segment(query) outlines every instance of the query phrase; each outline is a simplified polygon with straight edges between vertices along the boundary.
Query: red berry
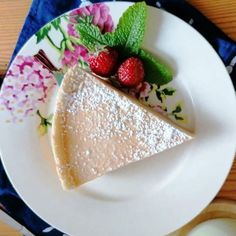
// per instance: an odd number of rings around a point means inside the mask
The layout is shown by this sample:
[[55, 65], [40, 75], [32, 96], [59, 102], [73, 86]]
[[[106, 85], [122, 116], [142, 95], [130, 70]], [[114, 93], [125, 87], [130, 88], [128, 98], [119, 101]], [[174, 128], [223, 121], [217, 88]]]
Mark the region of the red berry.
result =
[[121, 85], [128, 87], [132, 87], [136, 86], [141, 82], [143, 81], [145, 73], [144, 74], [144, 69], [142, 61], [139, 59], [134, 57], [130, 57], [121, 64], [118, 70], [118, 79]]
[[90, 69], [95, 73], [101, 76], [111, 76], [117, 63], [118, 58], [118, 54], [116, 50], [108, 47], [106, 47], [106, 48], [98, 53], [98, 55], [92, 55], [89, 57], [89, 61]]

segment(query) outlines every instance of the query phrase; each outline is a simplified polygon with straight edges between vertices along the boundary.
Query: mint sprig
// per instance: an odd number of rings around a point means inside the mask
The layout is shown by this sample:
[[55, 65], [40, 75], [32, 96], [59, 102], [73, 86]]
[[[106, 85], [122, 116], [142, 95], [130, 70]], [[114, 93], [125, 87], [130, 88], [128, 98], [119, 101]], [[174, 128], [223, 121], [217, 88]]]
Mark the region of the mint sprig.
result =
[[165, 84], [171, 81], [173, 77], [170, 69], [150, 53], [140, 48], [144, 37], [145, 30], [145, 26], [147, 15], [147, 7], [145, 2], [138, 2], [127, 9], [123, 14], [119, 20], [118, 24], [114, 32], [109, 32], [102, 34], [99, 28], [92, 24], [92, 20], [80, 20], [76, 27], [77, 30], [80, 36], [80, 39], [84, 46], [88, 48], [88, 50], [94, 52], [97, 48], [101, 48], [105, 46], [114, 47], [118, 49], [124, 59], [125, 58], [131, 56], [136, 56], [140, 58], [144, 63], [145, 75], [145, 80], [150, 83], [161, 85]]
[[129, 7], [123, 14], [119, 20], [117, 27], [114, 33], [114, 36], [115, 46], [119, 48], [123, 53], [128, 54], [137, 54], [144, 37], [146, 19], [147, 17], [147, 7], [145, 3], [146, 2], [139, 2]]
[[142, 61], [144, 65], [145, 75], [145, 80], [150, 83], [159, 84], [157, 85], [162, 85], [166, 84], [172, 80], [173, 76], [172, 77], [172, 72], [166, 65], [161, 62], [155, 57], [150, 53], [143, 49], [140, 49], [138, 55], [139, 57]]
[[78, 30], [80, 37], [81, 42], [91, 51], [93, 52], [97, 50], [95, 49], [98, 47], [104, 46], [108, 46], [112, 47], [114, 44], [114, 38], [113, 33], [108, 33], [102, 34], [99, 28], [91, 23], [86, 22], [82, 22], [78, 24], [77, 23], [76, 29]]

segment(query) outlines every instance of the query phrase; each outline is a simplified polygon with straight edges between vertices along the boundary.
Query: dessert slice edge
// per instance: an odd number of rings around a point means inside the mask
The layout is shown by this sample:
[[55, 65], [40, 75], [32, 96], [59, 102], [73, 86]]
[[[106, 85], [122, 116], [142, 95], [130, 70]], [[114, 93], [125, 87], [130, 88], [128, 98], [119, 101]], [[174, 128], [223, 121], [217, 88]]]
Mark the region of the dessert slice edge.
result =
[[[53, 119], [52, 132], [52, 145], [54, 157], [56, 164], [56, 168], [61, 182], [64, 189], [70, 189], [82, 184], [92, 179], [85, 181], [79, 178], [78, 179], [78, 174], [79, 168], [75, 168], [75, 163], [71, 162], [70, 143], [70, 137], [67, 137], [67, 133], [64, 126], [68, 121], [66, 112], [68, 104], [65, 103], [65, 98], [66, 94], [68, 94], [79, 91], [82, 88], [83, 84], [79, 82], [79, 78], [74, 75], [81, 76], [85, 75], [95, 83], [105, 87], [109, 90], [128, 99], [131, 103], [137, 106], [143, 110], [150, 112], [153, 116], [157, 117], [161, 120], [173, 127], [182, 133], [186, 136], [186, 140], [180, 142], [174, 145], [174, 146], [183, 142], [189, 140], [193, 138], [193, 134], [179, 127], [167, 118], [148, 107], [114, 87], [106, 81], [103, 80], [97, 76], [89, 73], [83, 70], [77, 66], [73, 67], [66, 74], [58, 93], [56, 104], [56, 109], [55, 114]], [[72, 80], [76, 81], [77, 85], [76, 85], [70, 81]], [[75, 70], [80, 73], [74, 74]], [[114, 168], [116, 169], [120, 167]], [[107, 172], [101, 173], [103, 174]]]

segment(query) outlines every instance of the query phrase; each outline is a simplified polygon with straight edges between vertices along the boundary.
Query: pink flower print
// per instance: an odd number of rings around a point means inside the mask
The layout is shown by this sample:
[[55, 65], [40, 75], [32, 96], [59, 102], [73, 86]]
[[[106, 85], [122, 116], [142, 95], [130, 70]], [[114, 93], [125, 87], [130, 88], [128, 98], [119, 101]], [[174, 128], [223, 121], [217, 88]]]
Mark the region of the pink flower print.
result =
[[75, 37], [79, 37], [79, 36], [74, 27], [74, 23], [78, 23], [77, 17], [79, 16], [83, 17], [88, 16], [93, 16], [93, 19], [92, 23], [100, 28], [101, 32], [103, 33], [107, 32], [111, 32], [113, 30], [114, 24], [111, 16], [109, 13], [109, 8], [106, 4], [102, 3], [96, 3], [98, 4], [94, 4], [83, 7], [72, 11], [69, 16], [70, 16], [69, 19], [71, 23], [72, 24], [68, 24], [68, 34]]
[[141, 87], [139, 89], [139, 95], [140, 93], [139, 97], [141, 98], [144, 98], [148, 96], [150, 91], [151, 91], [151, 87], [149, 83], [145, 82], [144, 81], [141, 85]]
[[[75, 28], [74, 24], [78, 23], [79, 22], [78, 18], [81, 16], [82, 17], [89, 16], [93, 16], [93, 20], [92, 22], [93, 24], [98, 26], [100, 29], [102, 33], [109, 32], [113, 30], [113, 22], [111, 17], [109, 14], [109, 9], [107, 5], [103, 3], [98, 3], [74, 10], [69, 14], [69, 19], [70, 23], [67, 26], [67, 31], [69, 35], [75, 37], [75, 38], [79, 38], [79, 36]], [[71, 48], [66, 48], [62, 57], [62, 61], [61, 61], [63, 66], [72, 66], [78, 63], [79, 60], [86, 62], [88, 61], [88, 52], [86, 48], [82, 45], [78, 45], [73, 41], [71, 41], [72, 45], [74, 48], [74, 50], [71, 50]]]
[[145, 82], [143, 82], [141, 83], [134, 88], [129, 89], [128, 92], [131, 96], [138, 98], [142, 98], [141, 99], [146, 97], [148, 96], [150, 91], [151, 91], [151, 87], [149, 83]]
[[51, 75], [51, 73], [48, 69], [44, 68], [40, 69], [42, 70], [39, 70], [40, 75], [44, 78], [48, 79]]
[[62, 60], [62, 65], [65, 66], [72, 66], [78, 63], [78, 60], [81, 59], [86, 62], [88, 61], [88, 52], [86, 48], [84, 46], [80, 45], [73, 45], [74, 49], [74, 51], [72, 51], [68, 49], [65, 50], [64, 53]]
[[14, 61], [14, 65], [12, 66], [16, 65], [20, 65], [24, 63], [24, 57], [20, 55], [16, 57]]
[[11, 116], [10, 120], [14, 122], [22, 120], [25, 117], [34, 114], [39, 104], [46, 101], [48, 95], [51, 90], [56, 84], [53, 74], [38, 61], [38, 60], [31, 56], [24, 57], [22, 56], [17, 56], [9, 70], [3, 83], [1, 92], [0, 93], [0, 104], [3, 109], [8, 110]]
[[159, 105], [154, 105], [156, 106], [151, 106], [152, 109], [157, 112], [161, 114], [166, 115], [166, 113], [163, 107]]
[[[133, 98], [137, 98], [137, 92], [136, 91], [132, 89], [133, 90], [129, 90], [128, 92], [130, 96], [131, 95]], [[122, 91], [126, 92], [128, 91], [124, 90]]]
[[68, 24], [67, 27], [68, 34], [71, 36], [77, 37], [78, 39], [79, 36], [75, 29], [73, 24]]
[[44, 69], [43, 65], [39, 63], [34, 63], [31, 68], [33, 69], [31, 70], [40, 71]]
[[20, 67], [15, 64], [13, 64], [12, 67], [12, 72], [13, 70], [15, 74], [20, 74]]
[[[32, 67], [33, 63], [32, 65], [26, 65], [23, 67], [22, 67], [21, 71], [22, 69], [23, 74], [30, 74], [34, 72], [34, 69]], [[16, 73], [15, 71], [14, 73]]]
[[89, 13], [93, 16], [93, 20], [92, 22], [93, 24], [98, 26], [100, 29], [102, 33], [109, 32], [111, 32], [113, 29], [113, 22], [111, 17], [109, 14], [109, 9], [107, 5], [100, 3], [101, 4], [97, 4], [88, 6], [89, 9], [91, 13]]

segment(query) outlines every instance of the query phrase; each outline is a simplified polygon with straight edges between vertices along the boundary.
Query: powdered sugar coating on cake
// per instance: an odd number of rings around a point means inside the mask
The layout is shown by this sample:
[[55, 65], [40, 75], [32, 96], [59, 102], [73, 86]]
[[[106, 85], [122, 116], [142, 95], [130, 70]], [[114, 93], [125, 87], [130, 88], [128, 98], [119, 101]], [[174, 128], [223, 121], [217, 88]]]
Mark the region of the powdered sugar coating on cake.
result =
[[104, 174], [133, 162], [138, 161], [175, 146], [191, 139], [191, 135], [176, 127], [159, 115], [154, 113], [120, 91], [119, 91], [106, 82], [84, 71], [77, 66], [68, 71], [64, 79], [58, 95], [56, 110], [53, 123], [53, 148], [57, 166], [58, 173], [64, 188], [71, 188], [93, 179]]

